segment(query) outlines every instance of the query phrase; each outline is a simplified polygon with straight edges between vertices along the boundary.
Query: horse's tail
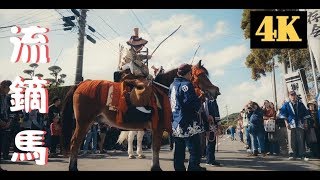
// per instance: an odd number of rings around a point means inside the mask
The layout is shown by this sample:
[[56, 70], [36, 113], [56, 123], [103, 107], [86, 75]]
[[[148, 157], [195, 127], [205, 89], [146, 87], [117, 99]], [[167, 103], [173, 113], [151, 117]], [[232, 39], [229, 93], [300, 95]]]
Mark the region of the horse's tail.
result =
[[117, 142], [118, 144], [122, 144], [124, 140], [125, 141], [127, 139], [130, 131], [121, 131], [121, 132], [118, 138]]
[[72, 85], [66, 95], [62, 104], [61, 112], [62, 134], [63, 146], [64, 150], [68, 150], [69, 152], [70, 146], [69, 148], [72, 134], [72, 131], [75, 125], [75, 123], [73, 117], [73, 96], [78, 86], [79, 85], [74, 85], [73, 87]]

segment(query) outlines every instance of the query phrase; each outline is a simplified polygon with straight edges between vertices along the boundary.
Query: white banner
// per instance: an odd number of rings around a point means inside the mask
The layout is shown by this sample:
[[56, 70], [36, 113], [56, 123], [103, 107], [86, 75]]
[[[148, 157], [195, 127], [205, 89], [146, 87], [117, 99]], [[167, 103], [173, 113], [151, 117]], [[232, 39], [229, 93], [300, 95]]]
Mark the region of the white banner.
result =
[[319, 72], [320, 72], [320, 9], [307, 9], [307, 31], [309, 48], [310, 48], [312, 52], [315, 59], [316, 64]]
[[291, 91], [295, 91], [299, 98], [300, 97], [302, 101], [305, 105], [307, 105], [307, 101], [306, 90], [305, 90], [301, 75], [300, 75], [299, 71], [298, 71], [286, 74], [285, 75], [285, 79], [287, 87], [289, 92]]

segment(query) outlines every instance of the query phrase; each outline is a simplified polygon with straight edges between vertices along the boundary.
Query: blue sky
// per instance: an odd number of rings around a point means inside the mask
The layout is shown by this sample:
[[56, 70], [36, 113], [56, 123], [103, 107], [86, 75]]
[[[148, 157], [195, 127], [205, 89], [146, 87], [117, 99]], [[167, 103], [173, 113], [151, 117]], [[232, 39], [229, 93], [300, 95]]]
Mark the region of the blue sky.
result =
[[[126, 42], [132, 34], [134, 27], [140, 27], [140, 36], [150, 41], [146, 46], [152, 51], [160, 42], [180, 25], [183, 25], [177, 32], [164, 43], [160, 47], [149, 62], [149, 68], [153, 65], [157, 67], [163, 65], [166, 71], [177, 66], [182, 63], [190, 63], [196, 48], [200, 45], [195, 61], [202, 59], [210, 74], [210, 80], [220, 88], [222, 95], [218, 97], [221, 115], [225, 116], [227, 112], [225, 107], [228, 106], [228, 113], [239, 112], [244, 104], [250, 100], [256, 101], [260, 104], [266, 99], [273, 100], [271, 77], [270, 74], [256, 82], [251, 79], [251, 72], [244, 64], [246, 56], [250, 53], [250, 41], [244, 39], [240, 25], [242, 14], [242, 9], [176, 9], [158, 9], [154, 10], [140, 9], [126, 9], [116, 10], [90, 9], [87, 14], [87, 24], [95, 28], [97, 32], [93, 34], [87, 30], [85, 31], [98, 41], [95, 45], [87, 40], [85, 42], [83, 79], [100, 79], [113, 80], [113, 73], [117, 67], [119, 52], [118, 43], [127, 47]], [[73, 13], [68, 9], [56, 9], [7, 10], [1, 9], [0, 14], [0, 27], [16, 24], [25, 27], [36, 25], [49, 28], [50, 32], [48, 33], [51, 64], [41, 64], [35, 72], [44, 74], [46, 78], [50, 77], [48, 67], [54, 64], [63, 68], [62, 72], [67, 75], [66, 86], [74, 83], [76, 67], [77, 37], [77, 30], [67, 31], [62, 31], [62, 16], [69, 16]], [[0, 29], [0, 67], [1, 71], [0, 79], [14, 79], [17, 75], [26, 76], [22, 71], [28, 69], [28, 65], [21, 62], [11, 64], [10, 59], [13, 47], [9, 40], [12, 35], [9, 28]], [[283, 100], [282, 90], [283, 86], [280, 69], [276, 68], [278, 99]], [[57, 60], [60, 51], [62, 53]]]

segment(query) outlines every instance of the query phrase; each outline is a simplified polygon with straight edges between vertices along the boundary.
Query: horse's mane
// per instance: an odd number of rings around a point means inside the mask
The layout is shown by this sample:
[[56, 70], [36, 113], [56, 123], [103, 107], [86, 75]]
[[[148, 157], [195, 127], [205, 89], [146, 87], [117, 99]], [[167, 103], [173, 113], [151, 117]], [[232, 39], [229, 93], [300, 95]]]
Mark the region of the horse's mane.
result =
[[159, 74], [155, 77], [155, 81], [160, 83], [167, 80], [169, 76], [170, 77], [176, 77], [177, 75], [178, 68], [174, 68], [176, 69], [172, 69], [163, 73]]
[[[155, 77], [155, 81], [157, 82], [161, 82], [160, 83], [164, 81], [169, 77], [176, 77], [177, 75], [178, 68], [173, 68], [175, 69], [172, 69], [168, 71], [164, 72], [166, 73], [159, 74]], [[207, 69], [202, 65], [200, 65], [200, 69], [202, 69], [205, 73], [208, 77], [209, 75], [209, 73]], [[195, 66], [194, 64], [193, 66]]]
[[209, 73], [207, 69], [202, 65], [201, 65], [200, 69], [204, 70], [205, 73], [208, 77], [209, 75]]

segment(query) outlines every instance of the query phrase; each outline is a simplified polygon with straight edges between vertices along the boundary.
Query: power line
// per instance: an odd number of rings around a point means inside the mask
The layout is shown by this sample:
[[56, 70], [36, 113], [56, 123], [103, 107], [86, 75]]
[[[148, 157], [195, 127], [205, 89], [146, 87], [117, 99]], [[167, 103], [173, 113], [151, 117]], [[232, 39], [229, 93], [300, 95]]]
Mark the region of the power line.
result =
[[[55, 15], [51, 14], [50, 16], [47, 16], [43, 18], [36, 20], [35, 20], [31, 22], [20, 24], [18, 26], [25, 25], [34, 24], [35, 23], [39, 23], [48, 22], [54, 20], [53, 18], [49, 18]], [[17, 26], [17, 25], [18, 22], [17, 21], [15, 25], [6, 26], [9, 27]], [[31, 18], [28, 18], [24, 20], [30, 19]], [[47, 19], [46, 21], [42, 21], [46, 19]], [[4, 32], [5, 31], [0, 31], [0, 32]], [[20, 22], [22, 22], [21, 20]]]
[[24, 21], [28, 21], [28, 20], [33, 18], [36, 17], [38, 17], [36, 16], [44, 12], [46, 10], [41, 10], [39, 11], [35, 13], [35, 12], [31, 15], [32, 14], [27, 14], [31, 16], [29, 17], [25, 16], [23, 16], [28, 18], [15, 22], [16, 26], [19, 22], [20, 23]]
[[[27, 20], [28, 18], [27, 17], [29, 17], [29, 19], [31, 18], [33, 17], [32, 13], [33, 14], [37, 12], [40, 12], [41, 10], [38, 11], [36, 11], [27, 15], [27, 16], [22, 16], [18, 18], [15, 19], [3, 24], [0, 25], [2, 25], [11, 23], [14, 27], [15, 26], [19, 23], [23, 21], [24, 20], [16, 21], [18, 22], [13, 22], [15, 21], [22, 18], [22, 19], [25, 18], [27, 18], [27, 19], [24, 19]], [[2, 29], [2, 31], [5, 30], [5, 31], [8, 29]]]
[[62, 48], [54, 63], [54, 65], [55, 65], [59, 58], [63, 50], [63, 48]]
[[148, 34], [152, 41], [154, 41], [150, 34], [147, 30], [146, 27], [145, 29], [142, 23], [138, 17], [137, 16], [131, 8], [132, 15], [133, 14], [139, 23], [147, 34]]
[[[100, 26], [101, 23], [98, 22], [96, 18], [94, 18], [90, 21], [96, 22], [94, 25], [94, 27], [99, 27], [97, 28], [102, 27], [103, 30], [100, 31], [102, 32], [108, 32], [108, 29], [104, 26]], [[105, 35], [106, 37], [108, 36], [106, 35]], [[101, 34], [102, 34], [103, 33], [101, 33]], [[114, 36], [114, 38], [115, 38], [115, 37]]]
[[56, 8], [55, 10], [56, 12], [63, 17], [63, 16]]
[[[22, 13], [21, 14], [22, 15], [24, 16], [21, 16], [12, 20], [9, 21], [5, 23], [1, 24], [1, 26], [5, 24], [8, 24], [22, 18], [23, 18], [27, 17], [24, 15], [27, 13], [24, 12]], [[27, 15], [33, 14], [31, 13]], [[33, 9], [33, 11], [34, 11], [34, 10]], [[19, 14], [19, 15], [20, 15], [20, 14]]]
[[107, 23], [100, 15], [95, 15], [98, 17], [110, 28], [113, 32], [119, 36], [121, 36], [118, 32]]
[[[56, 21], [52, 21], [56, 18], [52, 18], [48, 19], [47, 18], [54, 16], [52, 15], [50, 16], [48, 16], [44, 18], [38, 20], [23, 24], [19, 24], [22, 25], [26, 25], [38, 23], [50, 22], [50, 21], [54, 22]], [[55, 20], [59, 20], [61, 19], [57, 19]], [[46, 21], [41, 21], [44, 20]], [[47, 20], [45, 20], [46, 18]]]
[[16, 25], [9, 25], [11, 26], [6, 26], [0, 27], [0, 29], [2, 29], [9, 28], [14, 26]]
[[[107, 39], [101, 34], [97, 31], [96, 31], [102, 38], [108, 41], [111, 45], [111, 46], [112, 48], [111, 48], [114, 53], [117, 54], [117, 52], [114, 48], [114, 44], [113, 46], [112, 42]], [[96, 37], [98, 37], [96, 35], [92, 34], [93, 35]], [[110, 45], [108, 46], [106, 47], [109, 47]], [[101, 42], [103, 42], [102, 40]], [[105, 43], [105, 45], [106, 45], [106, 44]]]

